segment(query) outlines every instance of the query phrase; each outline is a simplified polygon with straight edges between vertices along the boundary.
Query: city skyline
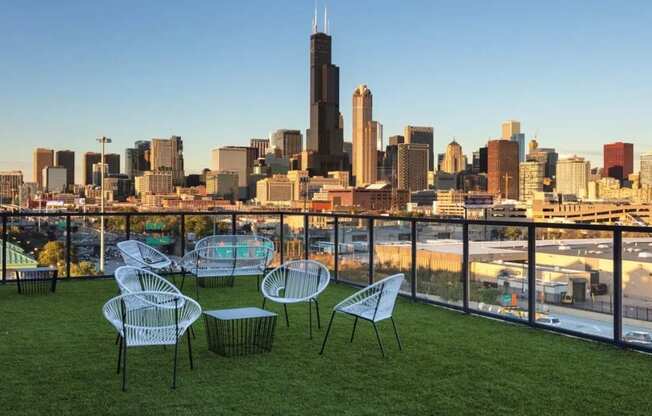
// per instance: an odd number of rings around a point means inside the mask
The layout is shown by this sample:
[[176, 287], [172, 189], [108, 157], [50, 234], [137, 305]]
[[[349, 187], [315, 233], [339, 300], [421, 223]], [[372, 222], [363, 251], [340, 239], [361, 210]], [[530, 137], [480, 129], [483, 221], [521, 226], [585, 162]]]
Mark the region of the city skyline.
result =
[[[0, 140], [22, 144], [0, 158], [2, 170], [20, 169], [29, 176], [33, 148], [71, 149], [79, 155], [98, 150], [94, 138], [104, 133], [114, 139], [109, 151], [121, 154], [137, 140], [178, 135], [184, 137], [187, 172], [196, 172], [210, 165], [206, 150], [224, 145], [246, 145], [251, 137], [262, 137], [281, 127], [303, 131], [309, 126], [306, 102], [308, 91], [308, 42], [314, 2], [280, 4], [273, 10], [254, 3], [231, 10], [231, 6], [203, 5], [204, 17], [196, 10], [182, 14], [180, 25], [217, 18], [225, 21], [222, 30], [236, 30], [228, 18], [248, 19], [243, 30], [229, 49], [218, 41], [219, 30], [198, 26], [215, 37], [193, 38], [198, 29], [171, 29], [161, 23], [176, 17], [174, 5], [162, 5], [154, 10], [143, 5], [134, 14], [117, 5], [105, 6], [106, 19], [115, 18], [121, 29], [114, 34], [107, 23], [100, 23], [84, 40], [72, 37], [99, 19], [97, 6], [72, 7], [67, 3], [59, 12], [46, 3], [37, 10], [10, 4], [2, 25], [6, 33], [7, 65], [0, 69], [0, 75], [10, 81], [2, 104]], [[334, 58], [341, 71], [340, 95], [346, 97], [359, 83], [366, 83], [374, 92], [374, 117], [385, 126], [385, 137], [401, 133], [405, 125], [422, 125], [435, 127], [435, 154], [442, 152], [454, 136], [467, 155], [500, 134], [500, 122], [510, 119], [520, 120], [527, 141], [536, 134], [542, 147], [556, 147], [561, 157], [577, 154], [590, 160], [593, 166], [601, 166], [602, 144], [623, 141], [634, 143], [636, 170], [640, 154], [649, 150], [652, 137], [644, 112], [649, 83], [640, 82], [650, 67], [649, 57], [641, 53], [648, 33], [635, 23], [650, 15], [650, 6], [644, 3], [624, 11], [614, 3], [603, 4], [587, 16], [578, 4], [564, 6], [565, 17], [556, 14], [552, 5], [523, 7], [507, 1], [492, 9], [480, 4], [457, 6], [414, 2], [395, 10], [379, 2], [356, 5], [333, 1], [328, 2]], [[536, 26], [528, 34], [517, 28], [467, 29], [456, 38], [442, 32], [451, 25], [444, 17], [458, 23], [474, 20], [468, 12], [488, 11], [487, 20], [512, 6], [502, 20], [520, 12], [524, 28], [531, 19], [557, 19], [554, 33]], [[400, 32], [410, 16], [436, 17], [442, 27], [422, 27], [392, 39], [374, 36], [380, 32], [358, 18], [364, 12]], [[220, 57], [243, 58], [246, 67], [254, 55], [265, 63], [250, 68], [228, 66], [209, 58], [212, 44]], [[508, 38], [518, 33], [525, 39], [511, 39], [513, 64], [493, 70], [491, 63], [504, 56]], [[275, 31], [257, 26], [261, 20], [282, 14], [290, 23]], [[73, 27], [55, 27], [46, 19], [57, 13], [59, 17], [89, 19]], [[341, 100], [346, 141], [351, 141], [351, 109], [349, 100]], [[166, 57], [174, 64], [176, 58], [194, 64], [175, 69], [150, 66]], [[150, 34], [134, 27], [136, 21], [162, 19]], [[598, 36], [598, 26], [611, 35], [585, 48], [581, 41], [590, 35]], [[49, 61], [57, 57], [68, 64], [43, 71], [34, 60]], [[481, 69], [455, 68], [450, 62], [477, 64], [480, 57], [488, 59]], [[527, 65], [553, 57], [565, 58], [564, 65], [551, 59], [544, 69]], [[237, 87], [263, 84], [266, 88], [244, 95]], [[544, 34], [558, 40], [565, 36], [571, 40], [552, 49], [552, 40], [543, 41]], [[620, 62], [615, 70], [604, 61], [595, 66], [602, 54]], [[487, 48], [472, 58], [466, 55], [483, 40]], [[413, 56], [420, 65], [400, 65], [403, 56]], [[267, 41], [264, 46], [250, 43], [263, 32]], [[136, 44], [123, 51], [125, 36], [132, 36]], [[483, 30], [499, 35], [492, 39], [480, 39]], [[608, 19], [614, 13], [626, 14], [630, 19]], [[183, 49], [191, 39], [198, 43], [195, 48]], [[149, 38], [167, 28], [160, 40]], [[101, 54], [109, 58], [106, 69], [102, 63]], [[219, 91], [229, 79], [234, 86]], [[215, 100], [199, 86], [208, 86]], [[219, 69], [211, 78], [206, 69]], [[374, 50], [382, 42], [383, 53]], [[75, 163], [79, 179], [81, 163]], [[147, 78], [137, 70], [148, 70]], [[266, 12], [262, 17], [250, 11]], [[569, 25], [575, 18], [580, 25]]]

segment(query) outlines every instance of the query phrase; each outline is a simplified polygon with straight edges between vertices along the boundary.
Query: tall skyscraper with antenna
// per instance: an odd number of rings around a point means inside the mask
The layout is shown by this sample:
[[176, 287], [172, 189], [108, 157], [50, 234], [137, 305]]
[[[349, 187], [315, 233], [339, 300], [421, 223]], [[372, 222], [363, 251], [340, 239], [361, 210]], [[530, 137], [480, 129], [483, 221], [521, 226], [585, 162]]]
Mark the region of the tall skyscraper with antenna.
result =
[[313, 18], [312, 33], [310, 39], [310, 123], [306, 134], [307, 140], [308, 160], [306, 164], [312, 175], [327, 175], [327, 171], [337, 171], [348, 170], [348, 157], [343, 151], [343, 131], [340, 125], [339, 94], [339, 68], [331, 63], [332, 39], [328, 32], [328, 26], [327, 11], [325, 10], [323, 32], [319, 31], [316, 10]]

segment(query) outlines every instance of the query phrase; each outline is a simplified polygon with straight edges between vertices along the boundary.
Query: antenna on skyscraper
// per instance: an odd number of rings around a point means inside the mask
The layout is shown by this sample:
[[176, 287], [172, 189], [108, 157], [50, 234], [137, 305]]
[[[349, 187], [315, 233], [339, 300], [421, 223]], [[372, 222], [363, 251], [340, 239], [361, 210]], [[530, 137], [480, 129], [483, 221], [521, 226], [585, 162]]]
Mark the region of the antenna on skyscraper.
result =
[[314, 13], [312, 24], [312, 32], [313, 34], [317, 33], [317, 1], [315, 0], [315, 4]]
[[324, 33], [327, 34], [328, 34], [328, 23], [327, 10], [327, 6], [325, 6], [324, 23]]

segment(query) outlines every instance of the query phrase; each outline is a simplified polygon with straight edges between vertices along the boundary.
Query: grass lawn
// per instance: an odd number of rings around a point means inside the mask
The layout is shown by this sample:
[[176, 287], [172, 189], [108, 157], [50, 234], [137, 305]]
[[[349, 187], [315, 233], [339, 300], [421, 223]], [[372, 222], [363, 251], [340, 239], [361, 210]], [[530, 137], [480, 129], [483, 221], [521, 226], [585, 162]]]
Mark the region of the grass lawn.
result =
[[[197, 322], [194, 344], [195, 371], [189, 370], [185, 339], [180, 352], [177, 390], [170, 390], [173, 348], [151, 347], [129, 349], [127, 393], [121, 392], [121, 378], [115, 372], [117, 353], [115, 333], [100, 313], [102, 304], [116, 293], [116, 284], [110, 280], [61, 282], [53, 296], [18, 296], [14, 285], [0, 286], [0, 415], [205, 415], [368, 415], [391, 414], [414, 415], [445, 414], [590, 414], [594, 415], [649, 414], [652, 403], [652, 357], [606, 345], [578, 340], [525, 327], [462, 314], [400, 299], [395, 314], [405, 351], [399, 352], [389, 321], [380, 325], [388, 357], [381, 358], [371, 325], [361, 320], [354, 344], [349, 343], [353, 319], [338, 314], [324, 356], [318, 354], [331, 306], [353, 291], [345, 285], [332, 284], [321, 297], [322, 330], [316, 330], [314, 340], [308, 338], [307, 305], [289, 307], [291, 327], [287, 329], [281, 314], [278, 320], [273, 352], [229, 359], [208, 352], [202, 320]], [[206, 309], [261, 305], [254, 278], [240, 278], [233, 288], [202, 289], [199, 302]], [[194, 298], [192, 281], [184, 290]], [[268, 303], [268, 308], [281, 313], [283, 308]]]

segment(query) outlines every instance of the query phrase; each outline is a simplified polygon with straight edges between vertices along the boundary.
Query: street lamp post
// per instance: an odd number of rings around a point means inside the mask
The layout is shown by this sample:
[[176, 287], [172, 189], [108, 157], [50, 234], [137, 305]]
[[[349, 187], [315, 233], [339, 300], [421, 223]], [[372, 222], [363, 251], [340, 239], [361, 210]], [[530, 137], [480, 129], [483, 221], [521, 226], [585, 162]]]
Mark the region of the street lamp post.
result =
[[101, 182], [101, 190], [100, 207], [101, 211], [100, 224], [100, 272], [104, 275], [105, 265], [105, 234], [104, 236], [105, 228], [105, 220], [104, 216], [105, 208], [104, 182], [105, 174], [105, 166], [106, 168], [105, 159], [105, 145], [112, 142], [111, 138], [103, 137], [97, 139], [98, 142], [101, 143]]

